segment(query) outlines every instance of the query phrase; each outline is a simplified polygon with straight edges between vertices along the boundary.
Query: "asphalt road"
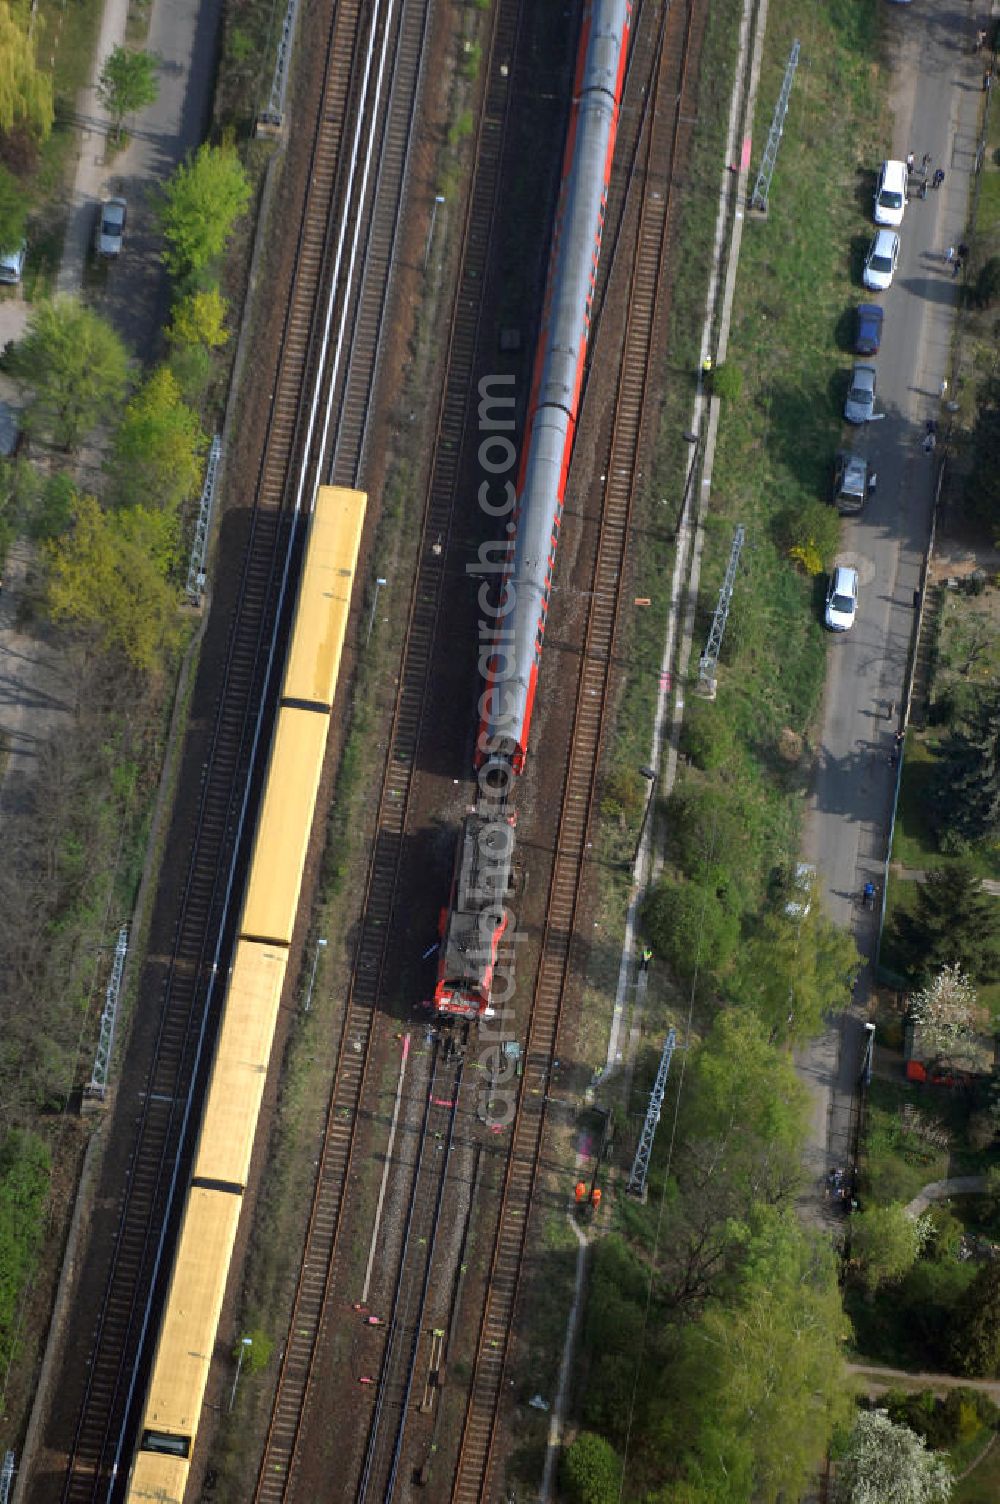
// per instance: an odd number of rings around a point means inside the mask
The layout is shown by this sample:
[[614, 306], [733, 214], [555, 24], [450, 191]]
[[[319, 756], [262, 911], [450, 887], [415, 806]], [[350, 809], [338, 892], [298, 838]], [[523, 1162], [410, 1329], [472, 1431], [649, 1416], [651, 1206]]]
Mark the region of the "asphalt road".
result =
[[[919, 0], [910, 7], [890, 10], [887, 18], [898, 64], [893, 85], [895, 128], [885, 153], [901, 160], [912, 149], [918, 162], [926, 151], [945, 172], [945, 182], [922, 201], [913, 193], [901, 227], [901, 256], [891, 289], [878, 297], [886, 309], [875, 407], [885, 418], [848, 434], [878, 474], [878, 486], [863, 512], [842, 525], [840, 561], [856, 565], [860, 574], [859, 610], [853, 630], [830, 638], [827, 682], [816, 766], [804, 824], [804, 857], [817, 866], [824, 909], [837, 923], [853, 931], [865, 963], [852, 1009], [831, 1018], [829, 1030], [797, 1058], [814, 1103], [809, 1161], [819, 1182], [829, 1166], [846, 1164], [852, 1094], [860, 1068], [878, 916], [863, 911], [857, 899], [867, 879], [881, 883], [895, 778], [889, 759], [899, 719], [922, 560], [927, 543], [939, 454], [923, 451], [926, 419], [942, 419], [942, 382], [947, 379], [958, 289], [944, 252], [963, 240], [971, 194], [984, 68], [970, 47], [974, 29], [966, 15], [929, 0]], [[860, 223], [856, 257], [858, 301], [869, 296], [861, 285], [861, 259], [872, 223]]]

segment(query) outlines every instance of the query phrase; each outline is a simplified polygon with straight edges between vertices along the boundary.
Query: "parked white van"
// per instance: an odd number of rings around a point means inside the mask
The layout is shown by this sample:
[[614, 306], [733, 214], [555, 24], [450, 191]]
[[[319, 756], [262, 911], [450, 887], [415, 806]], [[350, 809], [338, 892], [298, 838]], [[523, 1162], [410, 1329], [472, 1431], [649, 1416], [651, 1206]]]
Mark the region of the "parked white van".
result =
[[882, 163], [877, 182], [874, 200], [874, 220], [877, 225], [897, 227], [902, 223], [908, 195], [908, 169], [903, 161], [887, 160]]

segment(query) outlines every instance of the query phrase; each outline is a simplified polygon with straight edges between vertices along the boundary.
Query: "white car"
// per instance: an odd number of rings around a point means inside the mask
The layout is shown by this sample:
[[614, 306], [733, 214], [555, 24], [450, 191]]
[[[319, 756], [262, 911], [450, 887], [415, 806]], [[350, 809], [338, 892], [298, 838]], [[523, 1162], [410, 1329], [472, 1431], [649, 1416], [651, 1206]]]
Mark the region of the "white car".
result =
[[837, 565], [832, 572], [826, 598], [825, 617], [825, 624], [828, 629], [835, 632], [845, 632], [854, 624], [858, 602], [858, 571], [851, 566]]
[[890, 287], [898, 259], [899, 251], [899, 236], [892, 230], [882, 229], [877, 232], [872, 241], [865, 260], [863, 279], [865, 287], [877, 291], [884, 291]]
[[908, 170], [904, 161], [886, 160], [881, 165], [874, 197], [874, 220], [876, 225], [898, 227], [902, 222], [908, 196]]

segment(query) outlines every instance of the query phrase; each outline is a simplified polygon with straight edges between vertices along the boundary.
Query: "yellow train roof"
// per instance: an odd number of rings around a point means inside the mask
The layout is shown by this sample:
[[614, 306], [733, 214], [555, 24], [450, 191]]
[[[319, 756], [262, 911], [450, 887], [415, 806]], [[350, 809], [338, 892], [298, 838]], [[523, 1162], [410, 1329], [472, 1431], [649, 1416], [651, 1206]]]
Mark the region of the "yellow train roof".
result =
[[242, 1201], [241, 1195], [192, 1186], [189, 1190], [143, 1418], [143, 1429], [193, 1437], [197, 1431], [208, 1373], [216, 1341], [218, 1324]]
[[295, 920], [303, 869], [310, 834], [330, 719], [322, 713], [285, 706], [279, 710], [256, 837], [240, 931], [242, 936], [289, 945]]
[[230, 977], [201, 1130], [193, 1168], [194, 1177], [245, 1186], [247, 1178], [287, 962], [287, 952], [282, 947], [239, 940]]
[[290, 650], [282, 690], [283, 699], [331, 706], [336, 690], [367, 501], [366, 493], [334, 487], [319, 488], [306, 547]]
[[161, 1504], [183, 1504], [184, 1495], [190, 1464], [189, 1460], [156, 1453], [139, 1451], [136, 1455], [129, 1482], [126, 1504]]

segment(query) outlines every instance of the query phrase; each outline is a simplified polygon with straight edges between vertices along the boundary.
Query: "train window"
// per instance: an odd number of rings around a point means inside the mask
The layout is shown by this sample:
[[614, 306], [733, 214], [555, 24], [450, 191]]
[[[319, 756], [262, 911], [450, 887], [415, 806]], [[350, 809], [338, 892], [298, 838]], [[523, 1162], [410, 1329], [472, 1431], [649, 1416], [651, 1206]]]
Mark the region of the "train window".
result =
[[190, 1455], [191, 1443], [191, 1437], [159, 1432], [147, 1429], [143, 1433], [140, 1445], [140, 1450], [168, 1455], [180, 1458], [186, 1458]]

